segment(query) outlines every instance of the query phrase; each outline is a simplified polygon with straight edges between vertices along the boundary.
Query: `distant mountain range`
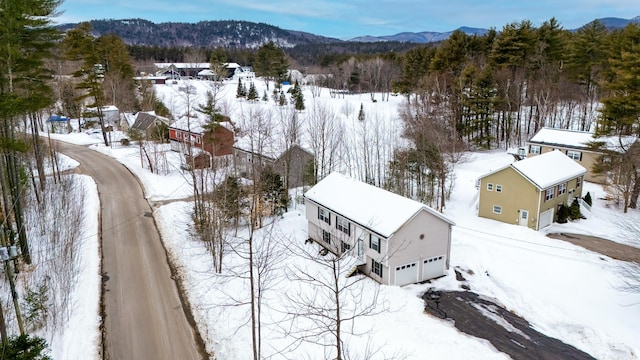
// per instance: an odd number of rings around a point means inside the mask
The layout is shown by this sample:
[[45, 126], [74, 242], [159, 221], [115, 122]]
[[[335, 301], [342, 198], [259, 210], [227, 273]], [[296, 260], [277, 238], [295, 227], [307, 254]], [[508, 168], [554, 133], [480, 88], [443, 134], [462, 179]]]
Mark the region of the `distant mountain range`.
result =
[[[299, 31], [282, 29], [268, 24], [243, 21], [228, 20], [222, 21], [203, 21], [196, 23], [185, 23], [175, 22], [155, 23], [142, 19], [126, 19], [122, 20], [94, 20], [90, 21], [95, 36], [112, 33], [118, 36], [126, 43], [132, 45], [165, 46], [186, 46], [244, 48], [257, 48], [270, 41], [281, 47], [290, 48], [301, 45], [341, 43], [346, 41]], [[406, 32], [384, 36], [362, 36], [354, 38], [348, 41], [361, 43], [380, 42], [428, 43], [446, 40], [454, 32], [436, 32], [425, 31], [421, 32]], [[610, 29], [622, 28], [631, 23], [640, 23], [640, 15], [630, 19], [608, 17], [597, 19]], [[484, 35], [489, 29], [461, 27], [456, 29], [471, 35]], [[58, 25], [58, 28], [64, 31], [77, 27], [78, 23]]]
[[[393, 35], [381, 36], [362, 36], [351, 39], [350, 41], [363, 42], [394, 41], [406, 42], [423, 43], [439, 42], [447, 39], [454, 31], [444, 32], [435, 32], [426, 31], [422, 32], [404, 32]], [[474, 35], [472, 34], [483, 35], [489, 31], [486, 29], [466, 27], [461, 27], [457, 29], [467, 34]]]
[[[390, 41], [425, 43], [436, 42], [445, 40], [455, 31], [443, 32], [432, 32], [426, 31], [424, 32], [404, 32], [393, 35], [379, 36], [362, 36], [351, 39], [350, 41], [367, 42]], [[630, 23], [635, 23], [640, 24], [640, 16], [637, 16], [631, 19], [627, 19], [612, 17], [599, 18], [598, 20], [609, 29], [617, 29], [626, 27]], [[465, 27], [464, 26], [457, 29], [469, 35], [482, 35], [487, 33], [488, 29]]]

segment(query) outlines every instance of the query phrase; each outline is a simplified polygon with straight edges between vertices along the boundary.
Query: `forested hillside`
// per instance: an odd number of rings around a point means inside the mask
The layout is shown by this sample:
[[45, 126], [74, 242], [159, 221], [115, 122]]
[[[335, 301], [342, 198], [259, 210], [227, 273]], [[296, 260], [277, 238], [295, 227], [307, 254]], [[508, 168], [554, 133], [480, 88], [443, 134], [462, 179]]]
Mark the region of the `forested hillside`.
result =
[[[114, 34], [121, 38], [126, 44], [167, 47], [178, 46], [203, 47], [256, 48], [270, 41], [282, 47], [292, 47], [299, 44], [320, 43], [334, 42], [339, 40], [303, 32], [283, 29], [268, 24], [234, 20], [214, 21], [203, 21], [196, 23], [173, 22], [157, 23], [141, 19], [134, 19], [116, 20], [110, 19], [108, 20], [93, 20], [89, 22], [92, 28], [92, 33], [97, 37], [109, 34]], [[65, 31], [78, 27], [80, 24], [65, 24], [58, 27]]]

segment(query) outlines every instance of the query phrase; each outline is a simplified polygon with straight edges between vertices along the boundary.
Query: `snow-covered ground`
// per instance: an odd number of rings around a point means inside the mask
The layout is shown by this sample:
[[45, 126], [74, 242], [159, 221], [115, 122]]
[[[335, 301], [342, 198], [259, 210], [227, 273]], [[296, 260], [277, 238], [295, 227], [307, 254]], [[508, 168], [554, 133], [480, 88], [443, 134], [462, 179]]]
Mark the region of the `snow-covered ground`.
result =
[[[372, 359], [393, 357], [410, 359], [435, 358], [462, 359], [494, 359], [507, 358], [487, 342], [458, 332], [451, 323], [425, 314], [421, 294], [429, 288], [460, 290], [453, 268], [461, 269], [472, 290], [523, 316], [539, 331], [572, 345], [600, 359], [637, 359], [640, 355], [640, 295], [620, 291], [619, 268], [623, 263], [565, 242], [547, 238], [546, 233], [563, 231], [595, 235], [627, 243], [632, 238], [623, 231], [621, 221], [640, 221], [640, 212], [633, 210], [623, 215], [619, 209], [605, 206], [603, 187], [586, 182], [585, 189], [591, 192], [595, 204], [585, 220], [564, 224], [555, 224], [539, 232], [523, 227], [505, 224], [477, 217], [474, 199], [476, 194], [475, 181], [482, 174], [511, 162], [513, 158], [501, 150], [480, 153], [468, 153], [455, 168], [455, 184], [444, 214], [457, 222], [452, 234], [451, 267], [446, 276], [431, 283], [403, 287], [381, 286], [368, 278], [361, 282], [362, 304], [376, 296], [377, 309], [369, 316], [359, 318], [347, 328], [360, 335], [345, 336], [345, 345], [352, 354], [370, 354]], [[202, 243], [192, 238], [190, 224], [191, 203], [177, 201], [156, 208], [155, 216], [170, 256], [180, 270], [199, 328], [209, 350], [220, 359], [251, 359], [251, 331], [248, 322], [249, 305], [238, 305], [238, 300], [247, 301], [248, 282], [236, 273], [247, 270], [241, 257], [228, 251], [221, 276], [214, 273], [210, 256]], [[292, 347], [294, 335], [304, 335], [305, 323], [295, 323], [286, 315], [291, 305], [286, 296], [307, 294], [312, 290], [286, 277], [293, 269], [303, 266], [321, 276], [326, 269], [309, 262], [290, 249], [297, 243], [302, 248], [307, 237], [304, 208], [298, 204], [255, 234], [256, 243], [272, 240], [283, 256], [269, 276], [275, 280], [265, 295], [263, 306], [262, 352], [264, 357], [323, 359], [328, 357], [321, 346], [307, 343]], [[138, 147], [114, 145], [105, 149], [97, 135], [72, 134], [54, 136], [75, 143], [96, 143], [90, 148], [109, 154], [123, 163], [140, 178], [148, 200], [184, 199], [190, 195], [190, 187], [173, 154], [166, 157], [171, 164], [167, 175], [156, 175], [141, 167]], [[320, 99], [331, 106], [344, 122], [356, 116], [361, 102], [366, 112], [385, 122], [389, 128], [398, 131], [397, 110], [401, 100], [371, 102], [368, 95], [346, 95], [344, 99], [329, 98], [328, 90], [324, 89]], [[185, 97], [170, 86], [156, 86], [161, 98], [175, 114], [185, 110]], [[252, 106], [270, 106], [235, 99], [236, 84], [228, 83], [223, 90], [227, 109], [245, 109]], [[55, 359], [83, 359], [87, 356], [68, 348], [75, 344], [53, 345]], [[86, 336], [88, 330], [71, 327], [66, 337]], [[192, 81], [199, 97], [205, 92], [205, 82]], [[234, 241], [239, 244], [248, 235], [241, 230]], [[311, 91], [305, 90], [305, 100], [312, 101]], [[257, 81], [259, 95], [263, 92], [262, 83]], [[344, 107], [356, 107], [352, 112]], [[315, 301], [324, 301], [320, 295]]]

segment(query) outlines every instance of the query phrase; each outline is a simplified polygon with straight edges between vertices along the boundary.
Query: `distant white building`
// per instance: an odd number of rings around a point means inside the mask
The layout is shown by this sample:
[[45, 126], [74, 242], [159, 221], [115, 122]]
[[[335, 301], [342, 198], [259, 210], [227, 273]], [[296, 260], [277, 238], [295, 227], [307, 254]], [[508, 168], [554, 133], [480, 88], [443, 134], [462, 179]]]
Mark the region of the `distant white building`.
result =
[[[106, 106], [102, 106], [101, 109], [103, 115], [104, 125], [106, 127], [112, 126], [113, 127], [120, 127], [120, 112], [118, 108], [114, 105], [108, 105]], [[84, 114], [85, 114], [84, 118], [87, 123], [91, 121], [96, 122], [100, 121], [97, 115], [97, 108], [93, 107], [85, 108]]]

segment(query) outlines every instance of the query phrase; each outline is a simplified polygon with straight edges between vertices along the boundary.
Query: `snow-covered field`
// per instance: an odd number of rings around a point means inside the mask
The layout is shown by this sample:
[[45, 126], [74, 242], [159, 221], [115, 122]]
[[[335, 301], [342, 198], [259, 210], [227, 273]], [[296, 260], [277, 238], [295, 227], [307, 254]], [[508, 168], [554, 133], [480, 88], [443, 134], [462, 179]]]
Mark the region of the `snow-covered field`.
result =
[[[452, 237], [451, 266], [448, 275], [429, 284], [401, 287], [381, 286], [369, 279], [360, 282], [363, 302], [352, 306], [362, 306], [377, 294], [377, 309], [369, 316], [359, 318], [346, 327], [359, 335], [345, 336], [345, 345], [354, 358], [404, 358], [491, 359], [507, 358], [487, 342], [458, 332], [451, 323], [425, 314], [420, 295], [429, 288], [460, 290], [453, 268], [461, 269], [471, 290], [499, 303], [527, 319], [537, 330], [574, 346], [599, 359], [635, 359], [640, 357], [640, 295], [620, 291], [618, 273], [621, 262], [567, 243], [545, 237], [550, 232], [572, 232], [596, 235], [623, 242], [630, 242], [631, 237], [622, 230], [621, 221], [640, 221], [640, 212], [633, 210], [623, 216], [619, 209], [606, 206], [601, 186], [585, 183], [585, 189], [591, 192], [595, 204], [585, 220], [566, 224], [555, 224], [539, 232], [527, 228], [479, 218], [475, 215], [475, 180], [482, 174], [511, 162], [513, 158], [502, 150], [468, 154], [455, 166], [455, 185], [444, 213], [456, 222]], [[236, 274], [246, 270], [245, 261], [230, 251], [225, 259], [222, 276], [214, 273], [211, 259], [202, 243], [192, 238], [190, 224], [191, 203], [178, 201], [159, 207], [155, 212], [165, 246], [179, 269], [200, 330], [209, 351], [219, 359], [251, 359], [251, 329], [248, 323], [249, 307], [237, 303], [248, 299], [248, 281]], [[294, 323], [287, 315], [290, 305], [287, 296], [308, 294], [311, 290], [285, 276], [294, 269], [303, 266], [321, 276], [326, 269], [311, 263], [290, 250], [296, 243], [302, 248], [307, 237], [304, 208], [299, 204], [255, 234], [257, 244], [269, 239], [281, 250], [282, 258], [269, 276], [275, 280], [264, 294], [262, 341], [262, 356], [278, 359], [324, 359], [328, 356], [321, 345], [306, 343], [296, 344], [293, 338], [305, 334], [305, 323]], [[190, 195], [190, 187], [173, 154], [166, 157], [173, 165], [167, 175], [156, 175], [141, 167], [137, 145], [103, 147], [98, 135], [72, 134], [54, 136], [75, 143], [95, 143], [91, 148], [109, 154], [129, 167], [141, 180], [148, 200], [184, 199]], [[389, 133], [399, 134], [397, 110], [402, 98], [394, 97], [389, 101], [371, 102], [368, 94], [331, 98], [325, 88], [319, 99], [329, 105], [343, 122], [353, 121], [362, 102], [366, 114], [384, 124]], [[191, 81], [198, 91], [188, 100], [171, 86], [156, 86], [160, 97], [174, 113], [185, 112], [185, 100], [198, 104], [206, 88], [205, 82]], [[243, 115], [237, 111], [254, 106], [275, 106], [235, 99], [236, 83], [227, 83], [223, 90], [225, 105], [232, 117]], [[74, 343], [53, 346], [55, 359], [83, 359], [87, 356], [71, 349]], [[74, 327], [69, 329], [68, 338], [87, 335]], [[307, 102], [315, 101], [307, 88], [304, 93]], [[264, 84], [257, 81], [258, 93], [262, 94]], [[248, 236], [240, 230], [237, 242]], [[324, 301], [321, 295], [315, 301]]]

